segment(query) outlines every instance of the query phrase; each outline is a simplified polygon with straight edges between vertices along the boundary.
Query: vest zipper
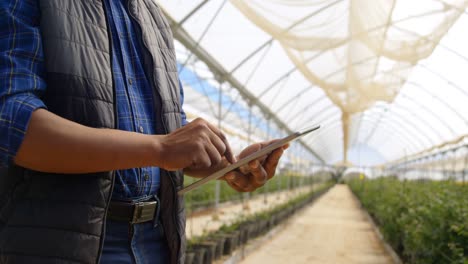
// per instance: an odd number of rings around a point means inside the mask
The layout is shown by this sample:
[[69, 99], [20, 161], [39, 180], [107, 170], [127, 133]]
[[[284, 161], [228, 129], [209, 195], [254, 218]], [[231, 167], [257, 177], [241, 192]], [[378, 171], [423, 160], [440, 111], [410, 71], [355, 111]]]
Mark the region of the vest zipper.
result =
[[[112, 80], [113, 103], [114, 125], [114, 129], [118, 129], [118, 121], [116, 105], [116, 93], [115, 88], [114, 75], [112, 67], [113, 60], [112, 49], [112, 34], [109, 30], [109, 18], [106, 9], [105, 5], [106, 5], [105, 1], [101, 1], [104, 15], [106, 19], [106, 27], [108, 38], [109, 48], [110, 68]], [[100, 246], [98, 254], [97, 262], [95, 263], [100, 263], [100, 261], [104, 244], [106, 228], [107, 215], [109, 207], [112, 197], [115, 181], [115, 176], [116, 172], [111, 170], [111, 185], [109, 195], [107, 200], [105, 209], [104, 213], [102, 233]]]
[[[176, 264], [180, 255], [180, 249], [182, 245], [180, 230], [179, 230], [177, 222], [177, 214], [178, 209], [177, 198], [177, 190], [176, 185], [173, 178], [167, 175], [165, 176], [169, 177], [172, 185], [173, 193], [173, 202], [174, 206], [177, 210], [175, 210], [172, 214], [175, 227], [177, 233], [177, 237], [179, 245], [177, 249], [177, 259], [174, 260]], [[135, 17], [130, 8], [130, 4], [131, 0], [127, 1], [127, 6], [128, 12], [139, 28], [141, 34], [141, 38], [143, 46], [146, 49], [147, 53], [151, 55], [151, 73], [148, 77], [152, 80], [153, 85], [156, 85], [153, 75], [154, 67], [154, 61], [152, 55], [144, 38], [143, 37], [143, 31], [141, 25]], [[162, 119], [161, 121], [165, 135], [168, 131], [166, 124], [163, 119], [163, 110], [161, 107], [160, 114]], [[162, 97], [158, 92], [157, 95], [159, 97], [159, 101], [162, 105]], [[154, 88], [152, 89], [153, 99], [155, 96]]]

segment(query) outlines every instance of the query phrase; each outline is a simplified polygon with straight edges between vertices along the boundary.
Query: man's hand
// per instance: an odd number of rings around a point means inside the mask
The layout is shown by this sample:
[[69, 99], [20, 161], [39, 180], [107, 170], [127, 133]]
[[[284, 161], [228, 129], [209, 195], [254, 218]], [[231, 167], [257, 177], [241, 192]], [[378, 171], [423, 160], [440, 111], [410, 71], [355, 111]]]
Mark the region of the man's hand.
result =
[[[224, 178], [229, 185], [234, 189], [240, 192], [251, 192], [262, 186], [270, 179], [274, 176], [278, 163], [285, 149], [289, 148], [289, 144], [288, 144], [273, 151], [268, 155], [253, 161], [249, 162], [248, 166], [241, 167], [239, 171], [233, 171], [226, 174]], [[250, 154], [259, 150], [270, 144], [274, 143], [274, 141], [268, 141], [270, 142], [265, 142], [254, 144], [248, 147], [241, 152], [238, 157], [240, 159], [249, 155]]]
[[234, 158], [229, 144], [226, 138], [222, 132], [214, 126], [202, 119], [198, 118], [185, 126], [176, 130], [168, 135], [162, 136], [161, 135], [156, 147], [159, 154], [158, 160], [162, 163], [157, 165], [162, 168], [168, 170], [186, 169], [195, 171], [218, 167], [226, 161], [230, 163], [234, 162]]

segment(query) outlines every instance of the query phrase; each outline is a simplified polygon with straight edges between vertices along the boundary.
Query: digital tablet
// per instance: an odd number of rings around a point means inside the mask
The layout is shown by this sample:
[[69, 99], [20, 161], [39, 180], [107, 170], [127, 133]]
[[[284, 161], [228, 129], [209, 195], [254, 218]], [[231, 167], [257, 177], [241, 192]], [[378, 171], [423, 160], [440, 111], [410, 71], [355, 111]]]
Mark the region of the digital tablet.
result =
[[302, 131], [296, 132], [253, 153], [224, 168], [208, 176], [189, 185], [178, 191], [178, 195], [182, 195], [190, 191], [199, 187], [208, 182], [219, 178], [223, 176], [227, 173], [238, 168], [247, 164], [251, 161], [266, 155], [290, 142], [295, 140], [307, 134], [320, 128], [319, 125]]

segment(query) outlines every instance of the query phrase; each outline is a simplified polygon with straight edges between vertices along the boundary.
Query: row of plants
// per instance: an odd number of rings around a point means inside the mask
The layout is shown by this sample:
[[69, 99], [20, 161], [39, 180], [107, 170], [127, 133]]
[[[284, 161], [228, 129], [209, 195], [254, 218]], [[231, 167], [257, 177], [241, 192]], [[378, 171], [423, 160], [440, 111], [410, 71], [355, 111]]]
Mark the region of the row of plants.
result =
[[289, 201], [270, 210], [261, 212], [253, 215], [242, 217], [229, 224], [222, 225], [218, 230], [207, 233], [201, 236], [192, 238], [188, 241], [185, 262], [187, 264], [209, 264], [225, 255], [229, 255], [237, 249], [248, 242], [248, 241], [264, 234], [312, 201], [326, 192], [333, 184], [332, 182], [327, 182], [315, 190], [306, 194], [300, 195]]
[[[258, 189], [250, 194], [251, 197], [266, 193], [271, 193], [279, 191], [295, 189], [296, 188], [312, 184], [312, 177], [298, 176], [293, 176], [277, 175], [268, 181], [266, 185]], [[211, 181], [202, 186], [198, 189], [194, 190], [186, 195], [185, 198], [186, 208], [192, 210], [213, 205], [215, 198], [215, 189], [216, 181]], [[234, 201], [242, 199], [242, 193], [237, 192], [233, 189], [224, 181], [220, 181], [220, 202]], [[185, 177], [184, 181], [186, 186], [187, 185], [192, 183], [198, 179], [186, 176]]]
[[436, 263], [451, 263], [468, 264], [468, 186], [449, 181], [401, 181], [394, 177], [384, 177], [372, 180], [362, 179], [354, 179], [348, 182], [351, 188], [374, 219], [386, 240], [400, 256], [405, 263], [425, 264]]

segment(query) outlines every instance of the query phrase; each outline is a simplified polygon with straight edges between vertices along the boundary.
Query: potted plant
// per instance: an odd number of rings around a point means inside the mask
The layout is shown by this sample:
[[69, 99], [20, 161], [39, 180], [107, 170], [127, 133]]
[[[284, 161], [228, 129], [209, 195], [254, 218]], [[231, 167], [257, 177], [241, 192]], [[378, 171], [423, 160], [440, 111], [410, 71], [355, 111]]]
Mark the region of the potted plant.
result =
[[195, 263], [195, 259], [196, 253], [193, 251], [187, 250], [185, 256], [185, 262], [183, 263], [188, 264], [193, 264]]
[[216, 248], [216, 243], [211, 242], [207, 241], [201, 241], [196, 243], [192, 246], [196, 249], [203, 249], [206, 251], [205, 252], [202, 264], [210, 264], [213, 262], [215, 254]]
[[223, 254], [225, 241], [227, 237], [218, 232], [213, 232], [215, 233], [210, 233], [208, 236], [207, 241], [210, 242], [216, 243], [216, 246], [214, 258], [215, 260], [220, 258]]
[[[188, 254], [193, 255], [192, 262], [192, 264], [201, 264], [208, 263], [207, 257], [206, 250], [204, 247], [200, 247], [196, 245], [201, 241], [202, 237], [195, 237], [187, 241], [187, 249], [186, 254]], [[186, 264], [191, 259], [186, 258]]]

